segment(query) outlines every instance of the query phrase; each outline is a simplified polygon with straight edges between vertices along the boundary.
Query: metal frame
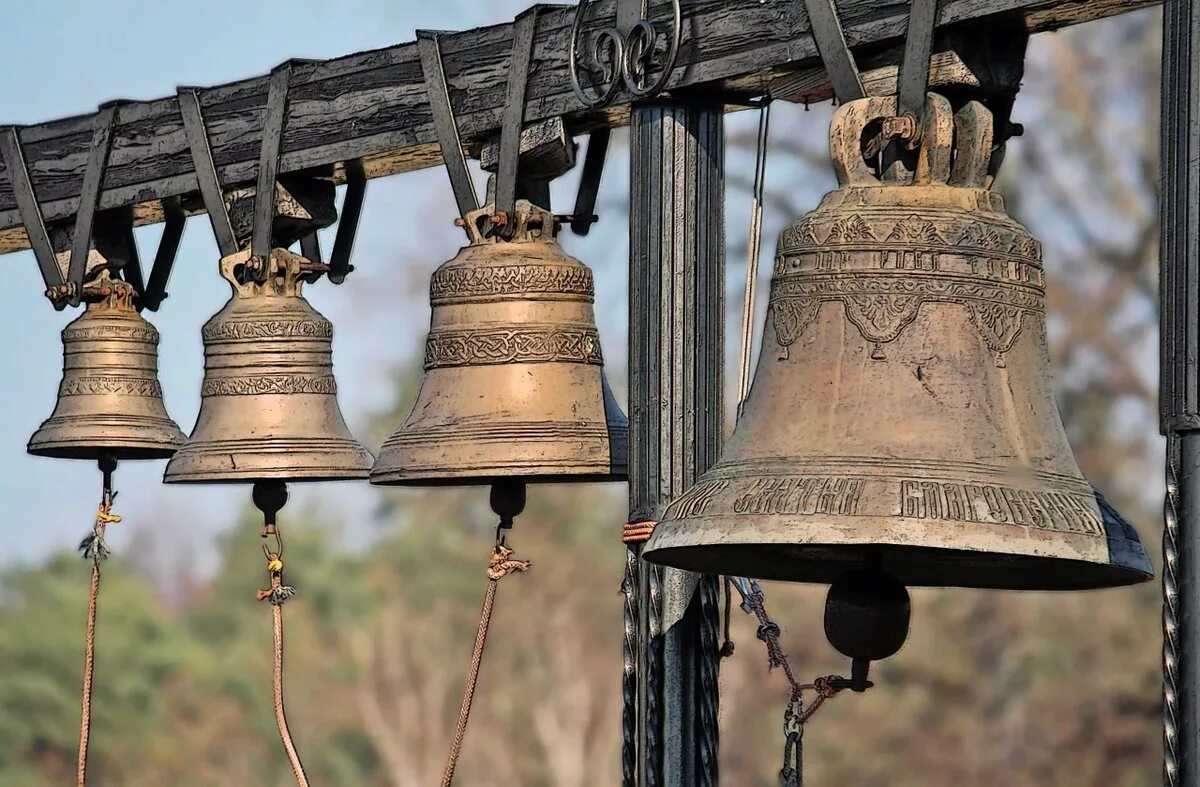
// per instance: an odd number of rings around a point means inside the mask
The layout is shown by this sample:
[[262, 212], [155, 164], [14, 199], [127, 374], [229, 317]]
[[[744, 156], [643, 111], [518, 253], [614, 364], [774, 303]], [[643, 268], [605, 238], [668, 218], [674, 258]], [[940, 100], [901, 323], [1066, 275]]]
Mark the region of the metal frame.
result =
[[[716, 103], [666, 103], [635, 107], [631, 122], [629, 409], [629, 522], [656, 520], [669, 501], [684, 492], [716, 460], [723, 440], [724, 228], [724, 147], [722, 107]], [[717, 785], [718, 779], [717, 745], [718, 658], [715, 579], [641, 562], [633, 545], [625, 576], [626, 630], [623, 730], [623, 777], [625, 785]]]
[[1194, 164], [1200, 154], [1200, 87], [1192, 78], [1200, 57], [1200, 1], [1176, 0], [1165, 5], [1163, 24], [1161, 131], [1160, 396], [1161, 429], [1167, 438], [1162, 581], [1163, 603], [1163, 702], [1164, 786], [1169, 787], [1194, 787], [1200, 783], [1200, 701], [1195, 694], [1200, 683], [1200, 627], [1195, 620], [1200, 593], [1200, 412], [1200, 224], [1200, 172]]

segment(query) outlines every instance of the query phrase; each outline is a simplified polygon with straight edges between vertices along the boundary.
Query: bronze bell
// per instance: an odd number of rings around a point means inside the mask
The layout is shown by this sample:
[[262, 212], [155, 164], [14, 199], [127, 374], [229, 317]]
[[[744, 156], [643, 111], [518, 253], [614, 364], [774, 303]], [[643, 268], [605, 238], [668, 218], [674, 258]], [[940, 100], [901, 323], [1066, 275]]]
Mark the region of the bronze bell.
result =
[[425, 372], [415, 405], [404, 424], [384, 443], [370, 477], [372, 484], [489, 483], [502, 477], [535, 481], [623, 480], [627, 473], [627, 421], [610, 392], [603, 374], [601, 349], [593, 310], [594, 288], [591, 270], [565, 253], [554, 239], [554, 215], [521, 199], [518, 204], [511, 241], [483, 235], [477, 224], [490, 208], [468, 216], [465, 225], [472, 242], [433, 274], [430, 287], [432, 318], [424, 355]]
[[106, 268], [84, 289], [88, 302], [84, 313], [63, 329], [64, 371], [54, 412], [30, 438], [27, 449], [30, 454], [69, 459], [149, 459], [170, 457], [185, 438], [166, 411], [157, 374], [158, 331], [138, 313], [134, 306], [135, 289], [128, 283], [113, 279]]
[[165, 482], [248, 482], [267, 479], [306, 481], [365, 478], [373, 458], [350, 434], [337, 403], [331, 356], [332, 325], [301, 296], [302, 283], [309, 274], [306, 259], [283, 249], [274, 249], [268, 262], [271, 273], [263, 283], [246, 276], [247, 250], [221, 259], [220, 271], [234, 291], [230, 301], [203, 326], [205, 362], [201, 409], [191, 436], [166, 466]]
[[760, 358], [742, 418], [717, 464], [667, 509], [644, 550], [648, 560], [708, 573], [827, 583], [860, 566], [879, 568], [908, 585], [1027, 589], [1077, 589], [1124, 585], [1149, 579], [1153, 571], [1136, 532], [1081, 475], [1054, 401], [1046, 340], [1044, 286], [1041, 244], [1006, 213], [1002, 197], [991, 191], [992, 116], [973, 101], [954, 115], [947, 100], [931, 95], [913, 170], [893, 169], [881, 178], [863, 156], [869, 127], [896, 115], [895, 98], [867, 98], [840, 106], [831, 126], [831, 153], [840, 185], [815, 210], [783, 230], [779, 243]]

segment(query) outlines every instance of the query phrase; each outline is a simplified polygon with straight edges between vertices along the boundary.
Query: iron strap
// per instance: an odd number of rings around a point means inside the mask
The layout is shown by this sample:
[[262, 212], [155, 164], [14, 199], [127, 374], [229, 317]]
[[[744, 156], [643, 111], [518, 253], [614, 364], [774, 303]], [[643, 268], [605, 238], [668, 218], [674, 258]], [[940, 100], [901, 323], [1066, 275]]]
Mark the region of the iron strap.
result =
[[502, 119], [495, 199], [495, 213], [510, 218], [505, 227], [510, 234], [514, 226], [512, 218], [514, 214], [520, 153], [520, 141], [523, 124], [528, 75], [532, 56], [533, 42], [539, 10], [538, 6], [533, 6], [518, 16], [514, 27], [512, 51], [509, 65], [506, 97]]
[[465, 217], [479, 207], [476, 194], [467, 167], [445, 77], [440, 48], [438, 31], [417, 30], [417, 40], [426, 90], [432, 113], [434, 128], [460, 216]]
[[181, 88], [178, 93], [178, 102], [182, 121], [191, 151], [197, 183], [210, 221], [220, 254], [225, 257], [238, 252], [238, 244], [225, 203], [218, 176], [213, 159], [202, 113], [197, 88]]
[[[187, 217], [178, 197], [163, 199], [164, 227], [151, 269], [149, 278], [138, 304], [138, 308], [156, 311], [167, 296], [166, 289], [177, 254], [186, 222]], [[133, 243], [131, 231], [130, 245]]]
[[342, 284], [349, 272], [353, 269], [349, 262], [356, 236], [367, 184], [367, 180], [361, 160], [356, 159], [345, 163], [346, 188], [333, 247], [330, 258], [330, 270], [327, 278], [335, 284]]
[[81, 188], [79, 206], [75, 222], [66, 283], [69, 287], [67, 301], [72, 306], [78, 305], [82, 296], [82, 286], [92, 239], [92, 231], [104, 177], [110, 155], [116, 112], [120, 102], [114, 102], [102, 106], [94, 121], [92, 142]]
[[[58, 264], [42, 213], [31, 183], [17, 128], [13, 125], [0, 129], [0, 152], [3, 156], [19, 213], [48, 293], [64, 284], [63, 274]], [[62, 308], [63, 303], [56, 301], [56, 308]]]
[[599, 128], [590, 133], [571, 222], [572, 232], [577, 235], [587, 235], [592, 224], [596, 221], [595, 208], [599, 187], [610, 139], [610, 128]]
[[[275, 188], [279, 167], [283, 132], [286, 123], [288, 94], [292, 68], [290, 60], [272, 70], [268, 87], [268, 97], [263, 125], [254, 206], [254, 219], [252, 232], [251, 255], [264, 261], [270, 254], [272, 243], [272, 227], [275, 216]], [[258, 271], [260, 278], [267, 274], [268, 266], [264, 265]]]
[[912, 0], [905, 41], [905, 48], [898, 81], [898, 110], [901, 114], [910, 113], [917, 119], [917, 129], [921, 127], [928, 83], [933, 35], [938, 9], [938, 0]]
[[844, 103], [866, 97], [866, 93], [852, 53], [849, 48], [837, 12], [834, 0], [804, 0], [812, 35], [831, 82], [835, 94], [839, 102]]

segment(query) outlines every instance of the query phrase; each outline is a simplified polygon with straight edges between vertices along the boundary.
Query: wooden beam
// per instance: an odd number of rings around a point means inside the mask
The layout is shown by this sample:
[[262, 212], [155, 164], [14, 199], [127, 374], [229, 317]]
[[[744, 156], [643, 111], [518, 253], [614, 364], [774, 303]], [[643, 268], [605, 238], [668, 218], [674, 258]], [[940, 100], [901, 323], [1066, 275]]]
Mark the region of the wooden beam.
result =
[[[440, 164], [416, 44], [408, 43], [326, 61], [297, 61], [293, 66], [280, 172], [331, 171], [340, 182], [344, 162], [361, 159], [368, 178], [384, 176]], [[722, 91], [732, 99], [758, 93], [777, 80], [808, 70], [820, 73], [820, 64], [800, 0], [683, 0], [683, 35], [677, 66], [667, 88], [676, 91]], [[99, 202], [101, 210], [130, 206], [139, 225], [162, 220], [161, 200], [178, 195], [192, 215], [203, 210], [175, 95], [164, 99], [126, 103], [118, 109], [112, 151]], [[441, 38], [446, 74], [465, 144], [475, 153], [499, 129], [513, 26], [505, 24], [452, 34]], [[621, 93], [611, 107], [587, 111], [572, 92], [567, 67], [574, 6], [546, 6], [538, 19], [525, 117], [529, 124], [562, 115], [571, 134], [628, 123], [629, 97]], [[31, 178], [47, 223], [69, 223], [76, 212], [91, 139], [94, 115], [84, 115], [21, 128], [20, 134]], [[254, 185], [269, 75], [201, 90], [200, 99], [222, 185], [228, 187]], [[1117, 14], [1153, 4], [1151, 0], [941, 0], [940, 26], [1004, 18], [1037, 32]], [[838, 8], [850, 44], [862, 59], [898, 60], [909, 5], [903, 0], [882, 4], [873, 0], [839, 0]], [[0, 254], [28, 248], [6, 169], [0, 171]], [[611, 23], [617, 0], [599, 0], [591, 5], [583, 36]], [[671, 4], [655, 1], [653, 17], [661, 23]]]

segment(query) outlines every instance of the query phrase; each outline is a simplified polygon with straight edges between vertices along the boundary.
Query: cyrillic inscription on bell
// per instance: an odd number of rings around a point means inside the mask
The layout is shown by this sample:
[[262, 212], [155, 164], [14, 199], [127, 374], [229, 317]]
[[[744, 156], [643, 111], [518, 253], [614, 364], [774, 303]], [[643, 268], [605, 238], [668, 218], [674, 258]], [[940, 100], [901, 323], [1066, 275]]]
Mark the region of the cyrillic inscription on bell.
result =
[[432, 318], [425, 350], [424, 375], [417, 400], [405, 423], [385, 443], [370, 478], [374, 484], [490, 483], [494, 478], [517, 477], [533, 480], [619, 480], [626, 477], [627, 422], [604, 380], [600, 344], [593, 310], [594, 288], [591, 270], [562, 250], [553, 237], [554, 216], [524, 200], [517, 202], [516, 223], [511, 241], [482, 235], [476, 221], [492, 212], [488, 207], [466, 218], [471, 243], [434, 273], [430, 287]]
[[234, 291], [230, 301], [204, 325], [205, 367], [201, 407], [195, 428], [188, 440], [166, 467], [165, 482], [246, 482], [264, 479], [311, 481], [367, 477], [373, 457], [353, 438], [338, 407], [332, 363], [332, 325], [301, 296], [306, 259], [281, 248], [272, 250], [269, 262], [271, 273], [262, 284], [243, 274], [250, 255], [247, 250], [220, 260], [220, 271]]
[[158, 331], [138, 313], [134, 305], [135, 292], [131, 284], [112, 278], [106, 268], [85, 288], [91, 293], [84, 313], [63, 329], [64, 370], [55, 410], [30, 439], [26, 450], [34, 455], [79, 459], [150, 459], [171, 456], [185, 437], [166, 412], [157, 375]]
[[760, 358], [744, 413], [719, 462], [667, 510], [645, 549], [647, 559], [691, 570], [774, 579], [831, 582], [846, 570], [873, 564], [908, 585], [1065, 589], [1113, 586], [1146, 580], [1153, 572], [1136, 533], [1083, 478], [1069, 446], [1053, 395], [1046, 340], [1041, 244], [1005, 212], [1002, 197], [990, 190], [992, 115], [974, 101], [954, 115], [946, 99], [930, 95], [920, 149], [907, 182], [890, 182], [864, 160], [864, 141], [869, 124], [895, 114], [895, 98], [869, 98], [838, 107], [831, 128], [831, 151], [840, 186], [814, 211], [786, 228], [780, 237]]

